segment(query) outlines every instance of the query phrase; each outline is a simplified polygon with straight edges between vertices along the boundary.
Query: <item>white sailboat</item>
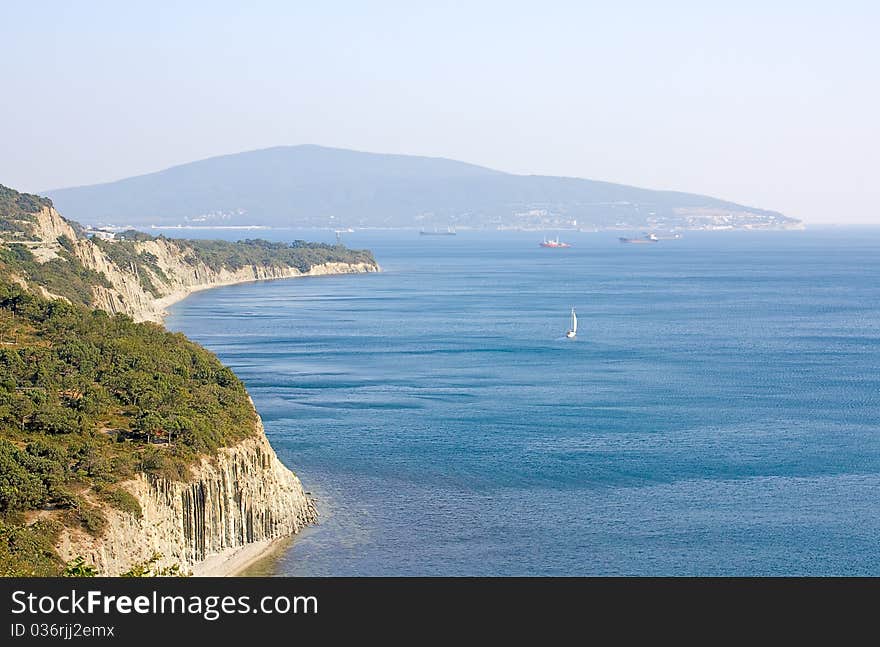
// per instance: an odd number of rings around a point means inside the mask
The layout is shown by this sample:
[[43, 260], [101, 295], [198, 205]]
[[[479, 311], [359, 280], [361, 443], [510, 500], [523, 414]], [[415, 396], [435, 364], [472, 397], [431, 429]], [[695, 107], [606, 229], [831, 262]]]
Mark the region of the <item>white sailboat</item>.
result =
[[571, 313], [571, 329], [566, 332], [566, 338], [575, 338], [577, 331], [577, 317], [574, 308], [572, 308]]

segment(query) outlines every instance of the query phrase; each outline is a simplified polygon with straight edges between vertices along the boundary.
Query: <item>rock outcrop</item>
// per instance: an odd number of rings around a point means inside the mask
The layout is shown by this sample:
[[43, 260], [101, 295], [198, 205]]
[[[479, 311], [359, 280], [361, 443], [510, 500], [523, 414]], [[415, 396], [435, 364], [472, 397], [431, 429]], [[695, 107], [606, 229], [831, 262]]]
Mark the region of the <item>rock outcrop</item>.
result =
[[[191, 478], [186, 481], [172, 481], [142, 473], [121, 485], [138, 500], [143, 514], [139, 517], [96, 501], [108, 522], [98, 538], [77, 527], [64, 529], [55, 548], [65, 561], [81, 555], [103, 575], [118, 575], [160, 553], [159, 566], [179, 565], [182, 571], [207, 574], [233, 574], [227, 555], [294, 534], [317, 519], [317, 511], [295, 475], [280, 463], [259, 422], [250, 437], [233, 446], [220, 449], [216, 455], [203, 457], [191, 466]], [[126, 249], [114, 249], [86, 237], [76, 224], [66, 220], [51, 206], [46, 206], [17, 222], [13, 242], [26, 246], [39, 264], [60, 258], [102, 276], [90, 287], [94, 296], [91, 305], [113, 313], [126, 313], [138, 321], [160, 321], [167, 306], [196, 290], [250, 281], [320, 275], [379, 271], [375, 262], [328, 262], [311, 266], [307, 271], [280, 264], [211, 268], [187, 242], [155, 237], [126, 242]], [[29, 286], [49, 297], [59, 297], [37, 282]], [[12, 280], [25, 284], [24, 277], [11, 276]], [[206, 563], [213, 561], [214, 567], [206, 571]], [[135, 262], [148, 257], [149, 263]]]
[[178, 564], [184, 572], [198, 571], [201, 563], [209, 557], [223, 556], [250, 544], [292, 535], [316, 520], [317, 514], [313, 503], [305, 494], [298, 478], [279, 461], [260, 427], [253, 436], [232, 447], [221, 449], [216, 457], [203, 459], [192, 467], [193, 478], [186, 483], [141, 475], [122, 485], [139, 500], [143, 514], [142, 518], [111, 508], [103, 509], [109, 523], [99, 540], [81, 530], [65, 530], [57, 546], [60, 556], [68, 560], [80, 555], [96, 566], [100, 574], [112, 576], [120, 574], [157, 553], [162, 555], [159, 565]]
[[[380, 268], [374, 263], [350, 263], [332, 262], [314, 265], [305, 272], [295, 267], [246, 265], [236, 269], [210, 267], [183, 241], [161, 238], [134, 242], [138, 254], [146, 253], [154, 260], [159, 272], [143, 267], [120, 267], [93, 241], [77, 233], [73, 226], [52, 207], [44, 207], [36, 216], [31, 228], [37, 243], [30, 245], [30, 250], [38, 259], [45, 261], [58, 256], [61, 245], [57, 239], [66, 236], [73, 244], [73, 252], [85, 267], [105, 276], [110, 286], [94, 285], [94, 305], [109, 312], [128, 314], [138, 321], [161, 321], [167, 307], [193, 292], [213, 287], [252, 281], [336, 274], [376, 272]], [[144, 277], [153, 290], [146, 289]], [[55, 296], [43, 290], [46, 296]]]

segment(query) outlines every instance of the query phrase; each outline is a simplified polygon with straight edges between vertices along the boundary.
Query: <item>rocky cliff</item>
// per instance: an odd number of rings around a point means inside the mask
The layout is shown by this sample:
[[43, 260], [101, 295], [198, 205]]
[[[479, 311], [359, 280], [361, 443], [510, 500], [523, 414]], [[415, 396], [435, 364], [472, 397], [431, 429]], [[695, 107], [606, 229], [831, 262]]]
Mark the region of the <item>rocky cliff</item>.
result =
[[[95, 285], [93, 305], [112, 313], [128, 314], [138, 321], [160, 321], [168, 306], [193, 292], [218, 286], [261, 280], [337, 274], [374, 272], [380, 269], [374, 262], [326, 262], [313, 265], [306, 270], [280, 265], [245, 265], [237, 268], [211, 267], [183, 241], [161, 238], [124, 243], [133, 246], [135, 256], [151, 258], [150, 266], [118, 263], [99, 245], [82, 235], [52, 207], [44, 207], [35, 215], [35, 220], [30, 226], [33, 237], [28, 249], [42, 262], [58, 257], [63, 246], [59, 240], [65, 238], [72, 242], [72, 251], [84, 267], [106, 277], [108, 285]], [[44, 289], [46, 296], [57, 296]]]
[[[380, 270], [369, 253], [312, 244], [286, 246], [256, 241], [219, 248], [193, 241], [183, 241], [139, 235], [123, 241], [99, 241], [87, 237], [80, 226], [63, 218], [47, 200], [3, 188], [6, 207], [0, 210], [0, 268], [6, 278], [48, 298], [63, 298], [76, 304], [129, 315], [137, 321], [160, 321], [166, 306], [197, 290], [249, 281], [329, 274], [372, 272]], [[103, 502], [88, 485], [78, 493], [85, 505], [99, 508], [107, 522], [95, 537], [79, 525], [66, 523], [54, 548], [64, 561], [81, 555], [103, 575], [118, 575], [160, 553], [159, 566], [179, 565], [184, 573], [222, 575], [235, 573], [236, 555], [249, 551], [255, 554], [270, 541], [294, 534], [317, 519], [316, 507], [303, 490], [299, 479], [278, 460], [258, 420], [245, 439], [210, 456], [204, 455], [189, 466], [190, 477], [182, 482], [140, 472], [133, 478], [117, 485], [135, 497], [143, 514], [117, 509]], [[48, 506], [30, 512], [31, 518], [50, 519], [59, 512]], [[152, 444], [155, 451], [169, 451], [170, 444]]]
[[143, 513], [141, 518], [110, 508], [105, 511], [108, 521], [106, 530], [98, 540], [79, 529], [68, 529], [63, 532], [57, 547], [60, 555], [67, 560], [81, 555], [103, 575], [117, 576], [156, 553], [163, 555], [159, 565], [178, 564], [184, 572], [199, 574], [229, 574], [222, 568], [207, 572], [202, 570], [206, 559], [213, 558], [215, 563], [233, 554], [237, 549], [294, 534], [317, 519], [314, 504], [305, 494], [298, 478], [279, 461], [260, 427], [254, 436], [232, 447], [222, 449], [216, 457], [203, 459], [192, 468], [193, 478], [186, 483], [141, 475], [123, 485], [139, 500]]

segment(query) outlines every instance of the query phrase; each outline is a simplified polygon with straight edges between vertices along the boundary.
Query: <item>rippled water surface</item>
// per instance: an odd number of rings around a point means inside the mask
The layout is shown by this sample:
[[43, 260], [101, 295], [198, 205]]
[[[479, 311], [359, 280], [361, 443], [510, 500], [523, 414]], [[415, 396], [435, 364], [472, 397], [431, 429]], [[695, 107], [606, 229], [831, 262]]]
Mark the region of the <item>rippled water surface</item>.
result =
[[[246, 383], [279, 455], [318, 499], [322, 522], [299, 537], [276, 566], [280, 575], [880, 574], [880, 229], [844, 229], [777, 233], [696, 233], [650, 245], [622, 245], [610, 234], [571, 233], [569, 250], [540, 249], [540, 234], [512, 233], [418, 236], [417, 232], [359, 232], [348, 235], [348, 245], [373, 249], [385, 272], [374, 275], [308, 278], [224, 287], [193, 295], [174, 307], [167, 324], [215, 351]], [[576, 341], [564, 337], [570, 307], [576, 307], [581, 325]], [[293, 240], [304, 233], [275, 231], [274, 238]]]

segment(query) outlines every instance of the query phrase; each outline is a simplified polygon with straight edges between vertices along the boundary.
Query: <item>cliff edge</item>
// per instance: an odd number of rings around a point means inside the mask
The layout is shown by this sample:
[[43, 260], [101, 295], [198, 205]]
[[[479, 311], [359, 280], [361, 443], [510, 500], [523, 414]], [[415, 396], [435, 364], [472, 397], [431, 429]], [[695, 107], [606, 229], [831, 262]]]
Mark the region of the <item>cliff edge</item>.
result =
[[[215, 457], [203, 457], [192, 468], [192, 478], [184, 482], [141, 474], [121, 485], [139, 500], [142, 512], [141, 518], [112, 508], [107, 511], [107, 527], [98, 540], [82, 529], [64, 529], [56, 546], [65, 562], [81, 555], [103, 575], [116, 576], [156, 554], [162, 555], [156, 566], [179, 565], [182, 571], [196, 574], [235, 574], [223, 568], [222, 561], [243, 547], [258, 544], [262, 547], [269, 541], [295, 534], [318, 519], [314, 503], [306, 495], [297, 476], [279, 462], [259, 423], [255, 435], [231, 447], [220, 449]], [[209, 557], [214, 563], [211, 571], [202, 571]]]
[[[105, 240], [86, 237], [75, 223], [65, 220], [52, 206], [42, 206], [25, 229], [32, 237], [16, 241], [27, 248], [38, 264], [67, 259], [104, 279], [93, 283], [91, 305], [113, 313], [127, 314], [137, 321], [161, 321], [167, 307], [191, 293], [213, 287], [253, 281], [323, 275], [376, 272], [380, 269], [371, 256], [362, 253], [346, 254], [333, 253], [333, 248], [325, 246], [325, 257], [305, 264], [286, 264], [283, 258], [257, 263], [210, 263], [203, 258], [196, 246], [199, 242], [138, 235], [133, 239]], [[44, 296], [69, 298], [66, 294], [54, 294], [49, 286], [40, 286]]]
[[254, 280], [379, 271], [370, 252], [299, 241], [289, 244], [255, 240], [236, 242], [165, 239], [133, 231], [105, 239], [60, 216], [49, 200], [0, 187], [0, 368], [5, 370], [0, 399], [0, 575], [29, 576], [58, 575], [70, 570], [94, 568], [98, 574], [113, 576], [140, 569], [158, 554], [150, 569], [154, 573], [176, 566], [184, 573], [222, 575], [236, 572], [242, 552], [252, 555], [276, 539], [292, 535], [317, 520], [317, 512], [296, 475], [281, 463], [266, 438], [261, 422], [243, 385], [211, 352], [148, 321], [159, 322], [167, 306], [196, 290]]

